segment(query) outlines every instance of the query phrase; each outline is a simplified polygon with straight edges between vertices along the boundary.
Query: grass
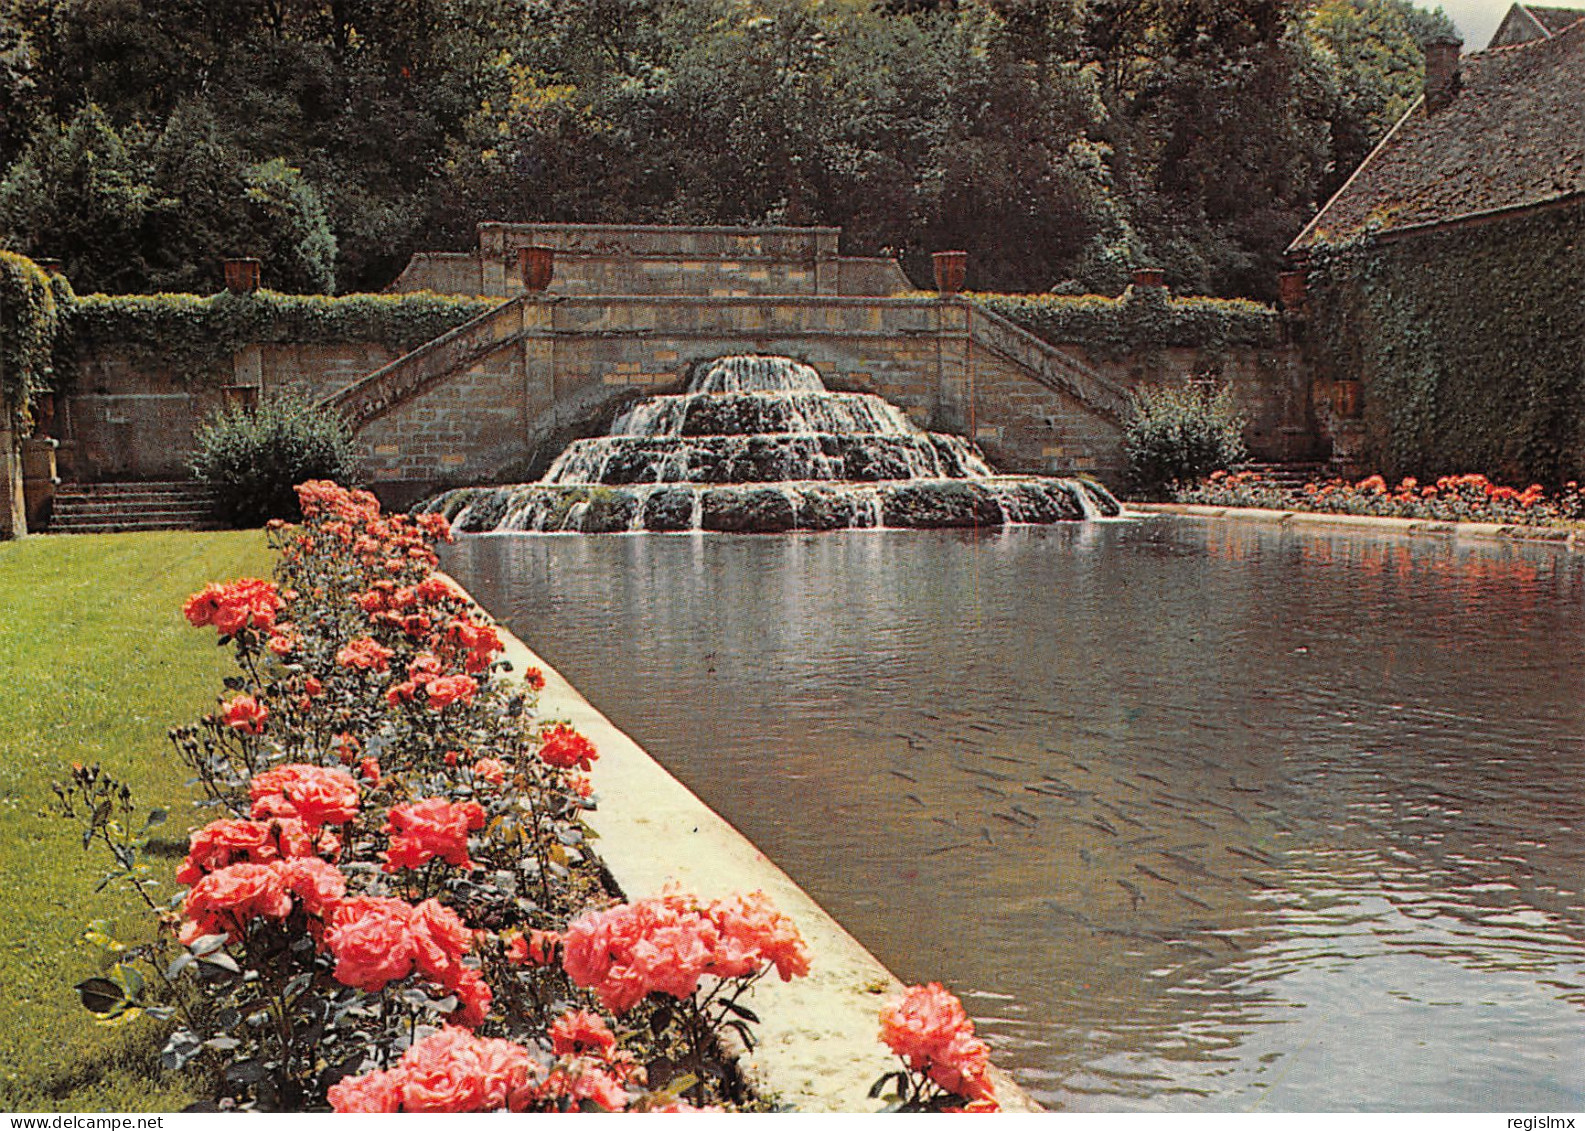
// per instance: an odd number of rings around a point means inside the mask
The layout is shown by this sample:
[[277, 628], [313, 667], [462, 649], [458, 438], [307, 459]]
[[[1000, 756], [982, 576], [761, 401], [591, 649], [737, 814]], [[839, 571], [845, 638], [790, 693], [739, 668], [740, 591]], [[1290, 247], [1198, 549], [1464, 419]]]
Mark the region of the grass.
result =
[[165, 1034], [145, 1018], [124, 1029], [105, 1029], [83, 1010], [70, 986], [100, 969], [97, 951], [79, 941], [89, 920], [114, 920], [121, 938], [135, 938], [147, 928], [130, 895], [92, 892], [107, 866], [103, 857], [83, 852], [72, 827], [47, 812], [51, 783], [67, 776], [71, 762], [99, 763], [130, 784], [140, 813], [159, 804], [170, 806], [168, 866], [173, 873], [188, 826], [205, 819], [193, 805], [187, 774], [165, 736], [168, 728], [211, 710], [230, 665], [229, 653], [215, 647], [213, 633], [193, 631], [180, 616], [181, 601], [209, 581], [268, 575], [273, 562], [260, 531], [130, 534], [35, 538], [0, 545], [0, 935], [0, 1110], [174, 1110], [191, 1101], [180, 1079], [159, 1074], [155, 1056]]

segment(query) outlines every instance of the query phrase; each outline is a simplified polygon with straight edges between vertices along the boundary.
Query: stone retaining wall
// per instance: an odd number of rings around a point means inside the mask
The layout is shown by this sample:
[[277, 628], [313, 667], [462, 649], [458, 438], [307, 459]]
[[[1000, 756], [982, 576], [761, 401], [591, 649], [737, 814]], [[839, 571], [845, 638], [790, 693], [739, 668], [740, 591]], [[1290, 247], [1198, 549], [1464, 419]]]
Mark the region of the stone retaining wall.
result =
[[1127, 511], [1177, 515], [1196, 518], [1237, 520], [1314, 529], [1344, 529], [1447, 538], [1549, 544], [1572, 549], [1585, 549], [1585, 532], [1563, 527], [1541, 527], [1492, 523], [1458, 522], [1257, 508], [1222, 507], [1196, 504], [1150, 503], [1127, 503]]
[[[635, 398], [680, 390], [692, 363], [732, 353], [785, 354], [814, 366], [832, 389], [875, 393], [902, 407], [920, 428], [973, 435], [997, 468], [1013, 473], [1090, 474], [1115, 484], [1121, 476], [1126, 392], [1097, 363], [1074, 350], [1052, 346], [961, 299], [819, 296], [737, 297], [605, 295], [555, 297], [516, 303], [479, 324], [492, 350], [460, 372], [396, 397], [358, 432], [368, 469], [383, 498], [398, 506], [443, 486], [531, 479], [575, 435], [596, 430]], [[1245, 400], [1256, 458], [1285, 459], [1288, 433], [1302, 429], [1307, 399], [1297, 358], [1289, 353], [1233, 349], [1217, 360]], [[1207, 361], [1194, 351], [1168, 351], [1151, 362], [1148, 379], [1179, 379], [1204, 372]], [[1126, 381], [1139, 374], [1117, 364], [1111, 369]]]
[[209, 415], [232, 399], [290, 392], [314, 399], [343, 388], [395, 358], [395, 351], [369, 342], [319, 345], [268, 344], [247, 346], [233, 357], [229, 384], [197, 384], [181, 380], [170, 367], [151, 364], [112, 347], [80, 356], [75, 387], [62, 401], [50, 429], [60, 442], [58, 461], [61, 478], [70, 481], [185, 479], [196, 434]]

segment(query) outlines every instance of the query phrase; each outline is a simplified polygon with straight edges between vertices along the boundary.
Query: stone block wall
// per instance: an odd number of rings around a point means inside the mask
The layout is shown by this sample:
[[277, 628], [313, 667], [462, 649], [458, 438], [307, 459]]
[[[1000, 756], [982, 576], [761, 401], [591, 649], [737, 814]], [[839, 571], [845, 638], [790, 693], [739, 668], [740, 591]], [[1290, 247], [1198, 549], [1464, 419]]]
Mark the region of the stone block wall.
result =
[[289, 392], [319, 400], [393, 359], [394, 351], [368, 342], [321, 345], [253, 345], [234, 354], [230, 384], [195, 384], [179, 379], [171, 368], [154, 364], [112, 347], [79, 356], [76, 385], [63, 399], [52, 427], [59, 444], [58, 457], [61, 478], [71, 481], [186, 479], [194, 440], [205, 419], [243, 390], [253, 389], [255, 396]]

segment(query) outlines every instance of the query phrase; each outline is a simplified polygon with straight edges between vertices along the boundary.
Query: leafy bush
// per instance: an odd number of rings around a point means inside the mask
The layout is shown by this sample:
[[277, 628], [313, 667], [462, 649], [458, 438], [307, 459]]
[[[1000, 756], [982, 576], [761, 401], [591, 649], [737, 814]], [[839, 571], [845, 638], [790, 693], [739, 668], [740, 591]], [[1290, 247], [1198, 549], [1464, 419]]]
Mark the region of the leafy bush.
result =
[[296, 519], [300, 514], [294, 485], [311, 479], [349, 479], [356, 463], [351, 431], [337, 415], [318, 409], [307, 399], [281, 397], [254, 408], [234, 407], [217, 412], [198, 435], [192, 469], [196, 478], [216, 491], [219, 515], [236, 526], [258, 526], [273, 518]]
[[1158, 496], [1172, 483], [1187, 483], [1242, 461], [1247, 453], [1241, 436], [1245, 423], [1234, 403], [1230, 388], [1189, 385], [1145, 386], [1132, 393], [1132, 411], [1125, 438], [1130, 485], [1135, 492], [1147, 496]]

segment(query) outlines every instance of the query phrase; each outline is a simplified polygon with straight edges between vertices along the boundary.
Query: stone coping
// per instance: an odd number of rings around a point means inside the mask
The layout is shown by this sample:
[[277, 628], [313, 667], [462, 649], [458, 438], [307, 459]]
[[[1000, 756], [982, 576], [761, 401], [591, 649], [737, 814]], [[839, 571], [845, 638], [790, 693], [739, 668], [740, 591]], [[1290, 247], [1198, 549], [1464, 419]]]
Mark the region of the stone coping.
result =
[[1127, 502], [1124, 510], [1139, 513], [1170, 514], [1211, 519], [1230, 519], [1286, 525], [1328, 528], [1348, 528], [1388, 533], [1438, 536], [1448, 538], [1547, 544], [1585, 550], [1585, 533], [1565, 528], [1470, 522], [1450, 522], [1431, 520], [1271, 509], [1230, 507], [1192, 504]]
[[833, 307], [937, 308], [942, 306], [969, 307], [990, 315], [959, 295], [935, 295], [931, 293], [913, 293], [906, 295], [866, 295], [805, 293], [782, 295], [727, 295], [646, 293], [596, 294], [558, 292], [552, 290], [528, 297], [519, 291], [510, 296], [540, 303], [593, 306], [612, 305], [658, 305], [752, 307], [776, 306]]
[[482, 221], [476, 225], [476, 231], [499, 230], [515, 232], [548, 231], [578, 233], [622, 232], [676, 234], [680, 235], [717, 234], [733, 236], [782, 235], [840, 235], [842, 228], [838, 226], [738, 225], [678, 225], [533, 222]]
[[[539, 668], [546, 681], [537, 701], [542, 718], [569, 722], [593, 743], [600, 754], [591, 774], [599, 804], [585, 819], [598, 838], [593, 847], [628, 899], [656, 895], [670, 881], [706, 899], [762, 889], [795, 923], [809, 947], [811, 971], [808, 977], [783, 984], [772, 971], [745, 998], [762, 1022], [755, 1027], [758, 1044], [739, 1061], [750, 1079], [763, 1094], [800, 1112], [877, 1112], [882, 1105], [866, 1096], [875, 1079], [899, 1065], [878, 1038], [880, 1006], [887, 997], [901, 991], [902, 983], [745, 837], [701, 801], [585, 699], [565, 678], [503, 627], [499, 630], [515, 677], [529, 667]], [[1006, 1111], [1041, 1111], [1004, 1071], [992, 1069], [996, 1096]]]

